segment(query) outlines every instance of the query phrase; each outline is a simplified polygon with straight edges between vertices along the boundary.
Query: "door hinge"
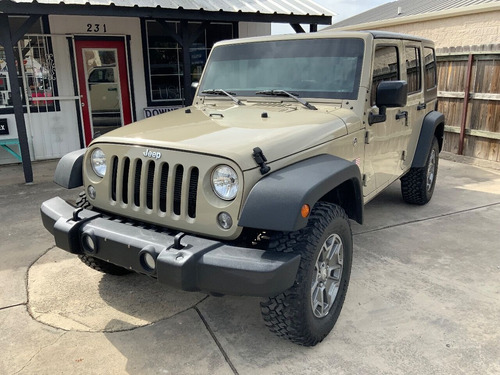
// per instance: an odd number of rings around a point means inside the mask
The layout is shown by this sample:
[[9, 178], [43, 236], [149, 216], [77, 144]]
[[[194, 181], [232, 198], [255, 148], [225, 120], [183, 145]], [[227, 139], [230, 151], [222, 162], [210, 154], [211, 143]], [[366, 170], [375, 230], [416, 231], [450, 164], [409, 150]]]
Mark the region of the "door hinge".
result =
[[370, 144], [370, 143], [373, 139], [373, 132], [371, 131], [366, 131], [365, 136], [365, 144]]
[[366, 174], [363, 174], [362, 177], [362, 182], [364, 187], [366, 187], [367, 186], [369, 181], [370, 181], [371, 177]]

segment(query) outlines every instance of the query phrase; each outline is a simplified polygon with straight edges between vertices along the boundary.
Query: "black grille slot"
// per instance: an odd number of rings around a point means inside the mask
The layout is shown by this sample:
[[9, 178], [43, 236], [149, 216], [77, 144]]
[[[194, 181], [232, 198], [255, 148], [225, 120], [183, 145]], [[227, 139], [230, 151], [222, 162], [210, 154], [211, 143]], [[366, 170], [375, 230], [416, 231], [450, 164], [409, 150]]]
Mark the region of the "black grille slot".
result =
[[154, 184], [153, 186], [154, 180], [155, 164], [152, 160], [148, 165], [146, 195], [146, 205], [148, 209], [152, 209], [153, 207], [153, 190]]
[[181, 205], [182, 185], [182, 181], [184, 170], [183, 166], [179, 164], [176, 168], [175, 177], [174, 191], [173, 204], [173, 210], [174, 214], [179, 215], [180, 215], [181, 211]]
[[193, 219], [197, 218], [198, 201], [198, 186], [200, 182], [200, 168], [194, 166], [169, 163], [165, 161], [160, 161], [148, 159], [125, 157], [121, 158], [113, 154], [109, 163], [110, 180], [109, 191], [111, 201], [118, 203], [117, 210], [121, 207], [126, 210], [139, 208], [150, 217], [151, 222], [155, 222], [154, 214], [159, 217], [180, 216], [186, 219]]
[[188, 210], [188, 216], [192, 218], [195, 218], [196, 216], [197, 186], [198, 188], [199, 171], [196, 167], [191, 170], [191, 174], [189, 184]]
[[142, 160], [138, 159], [136, 165], [134, 183], [134, 204], [138, 207], [140, 207], [140, 195], [141, 191], [140, 186], [141, 178]]
[[128, 204], [128, 183], [129, 179], [130, 159], [125, 157], [124, 162], [123, 174], [122, 185], [122, 199], [123, 203]]
[[117, 194], [116, 189], [117, 191], [117, 177], [118, 163], [118, 159], [115, 155], [112, 159], [112, 172], [111, 189], [112, 201], [116, 201]]
[[162, 166], [161, 171], [160, 183], [159, 200], [159, 207], [161, 212], [166, 212], [167, 200], [167, 189], [168, 177], [169, 165], [165, 162]]

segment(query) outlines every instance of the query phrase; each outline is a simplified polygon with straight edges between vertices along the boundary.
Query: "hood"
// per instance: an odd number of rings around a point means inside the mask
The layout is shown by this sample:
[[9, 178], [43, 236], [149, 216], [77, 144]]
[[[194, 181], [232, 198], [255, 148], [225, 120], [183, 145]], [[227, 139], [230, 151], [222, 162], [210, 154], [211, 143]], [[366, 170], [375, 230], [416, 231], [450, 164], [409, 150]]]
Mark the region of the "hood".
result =
[[177, 110], [143, 120], [107, 133], [94, 140], [91, 144], [106, 143], [114, 143], [139, 145], [150, 148], [167, 148], [226, 157], [237, 163], [243, 171], [258, 167], [252, 157], [253, 148], [260, 146], [269, 163], [347, 134], [346, 124], [340, 119], [350, 112], [344, 109], [312, 110], [301, 108], [294, 104], [280, 103], [268, 103], [268, 104], [232, 106], [228, 107], [201, 105]]

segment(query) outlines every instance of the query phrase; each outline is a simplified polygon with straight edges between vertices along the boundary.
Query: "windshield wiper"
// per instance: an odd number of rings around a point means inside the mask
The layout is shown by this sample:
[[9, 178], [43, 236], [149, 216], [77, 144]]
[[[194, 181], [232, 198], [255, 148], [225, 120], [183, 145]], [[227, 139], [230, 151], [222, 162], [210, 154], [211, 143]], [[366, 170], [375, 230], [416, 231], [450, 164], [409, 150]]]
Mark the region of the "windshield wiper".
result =
[[243, 103], [239, 99], [234, 96], [236, 94], [235, 93], [224, 91], [226, 90], [220, 89], [206, 89], [208, 90], [204, 90], [200, 93], [204, 94], [215, 95], [224, 95], [228, 97], [234, 102], [239, 105], [243, 105]]
[[278, 96], [282, 96], [289, 97], [293, 99], [302, 104], [309, 109], [313, 110], [317, 110], [317, 108], [306, 101], [300, 98], [298, 98], [298, 94], [294, 93], [291, 93], [284, 90], [265, 90], [263, 91], [259, 91], [255, 93], [258, 94], [267, 95]]

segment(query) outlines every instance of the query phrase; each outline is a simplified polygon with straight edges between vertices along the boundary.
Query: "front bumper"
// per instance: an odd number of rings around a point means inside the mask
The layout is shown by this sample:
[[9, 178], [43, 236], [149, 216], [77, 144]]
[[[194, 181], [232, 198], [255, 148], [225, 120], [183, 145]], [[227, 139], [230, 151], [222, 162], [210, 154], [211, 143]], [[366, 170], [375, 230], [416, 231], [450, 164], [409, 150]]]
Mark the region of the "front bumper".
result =
[[[128, 269], [154, 277], [160, 282], [187, 291], [201, 291], [225, 294], [270, 297], [278, 294], [293, 286], [300, 261], [300, 255], [289, 253], [268, 252], [262, 250], [232, 246], [219, 241], [186, 235], [180, 240], [182, 234], [168, 234], [108, 219], [101, 214], [93, 211], [74, 207], [57, 197], [44, 202], [41, 207], [42, 220], [46, 229], [54, 235], [56, 245], [62, 249], [75, 254], [86, 254]], [[144, 257], [147, 252], [156, 261], [154, 269], [147, 266]], [[94, 249], [87, 245], [88, 236], [94, 244]]]

